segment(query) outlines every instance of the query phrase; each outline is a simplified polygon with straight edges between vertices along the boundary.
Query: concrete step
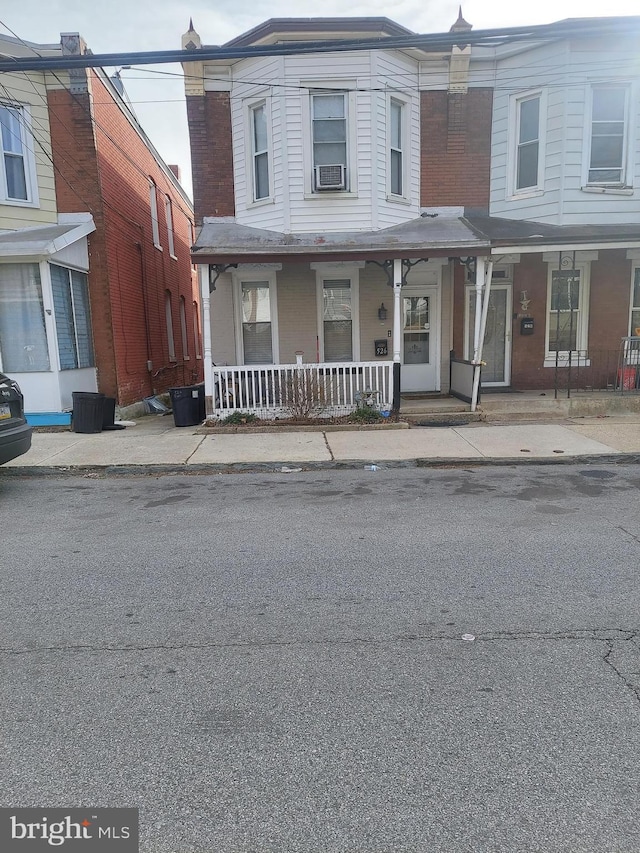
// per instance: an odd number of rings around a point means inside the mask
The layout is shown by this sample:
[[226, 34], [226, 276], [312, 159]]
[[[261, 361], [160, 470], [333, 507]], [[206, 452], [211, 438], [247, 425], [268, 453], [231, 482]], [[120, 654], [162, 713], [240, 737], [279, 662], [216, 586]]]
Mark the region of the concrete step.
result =
[[415, 426], [458, 426], [480, 421], [482, 419], [479, 412], [472, 413], [467, 410], [466, 411], [434, 412], [408, 413], [401, 410], [400, 415], [401, 420]]

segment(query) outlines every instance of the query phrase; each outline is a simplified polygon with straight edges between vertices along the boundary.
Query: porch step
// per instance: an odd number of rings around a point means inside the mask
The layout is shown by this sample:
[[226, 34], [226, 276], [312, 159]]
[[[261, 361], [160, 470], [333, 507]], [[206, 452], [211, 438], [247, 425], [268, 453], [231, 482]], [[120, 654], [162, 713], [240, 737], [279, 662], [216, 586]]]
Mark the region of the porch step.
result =
[[514, 421], [541, 419], [561, 419], [570, 417], [571, 406], [569, 400], [550, 397], [524, 398], [507, 396], [496, 399], [481, 398], [479, 406], [483, 421], [501, 421], [505, 420]]
[[416, 412], [407, 412], [401, 409], [400, 416], [400, 420], [405, 421], [412, 425], [419, 426], [458, 426], [482, 420], [480, 412], [473, 413], [466, 410], [455, 410], [450, 412], [440, 411], [436, 412], [432, 411]]

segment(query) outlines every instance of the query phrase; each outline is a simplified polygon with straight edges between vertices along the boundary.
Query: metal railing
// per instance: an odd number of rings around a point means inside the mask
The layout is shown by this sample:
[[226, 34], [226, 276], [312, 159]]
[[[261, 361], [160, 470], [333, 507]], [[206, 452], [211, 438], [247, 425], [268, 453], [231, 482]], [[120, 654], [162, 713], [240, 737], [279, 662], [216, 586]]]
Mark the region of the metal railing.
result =
[[393, 363], [389, 361], [372, 362], [293, 364], [266, 366], [214, 366], [212, 408], [208, 418], [221, 419], [235, 412], [247, 412], [265, 420], [280, 417], [332, 417], [351, 413], [363, 402], [376, 408], [391, 409], [393, 393]]
[[567, 354], [557, 358], [554, 374], [554, 389], [556, 397], [563, 393], [569, 398], [572, 392], [608, 391], [622, 394], [640, 392], [640, 337], [623, 337], [619, 347], [615, 349], [592, 349]]

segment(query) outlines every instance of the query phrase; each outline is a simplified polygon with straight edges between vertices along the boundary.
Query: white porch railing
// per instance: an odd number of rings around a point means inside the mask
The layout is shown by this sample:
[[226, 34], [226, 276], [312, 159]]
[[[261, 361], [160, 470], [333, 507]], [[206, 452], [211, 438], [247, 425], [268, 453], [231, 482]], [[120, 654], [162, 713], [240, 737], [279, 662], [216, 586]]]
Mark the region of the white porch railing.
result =
[[237, 411], [251, 413], [262, 419], [293, 416], [330, 417], [348, 414], [356, 409], [361, 400], [378, 409], [391, 409], [393, 394], [393, 362], [366, 362], [274, 365], [270, 366], [229, 366], [213, 368], [212, 409], [207, 418], [222, 419]]

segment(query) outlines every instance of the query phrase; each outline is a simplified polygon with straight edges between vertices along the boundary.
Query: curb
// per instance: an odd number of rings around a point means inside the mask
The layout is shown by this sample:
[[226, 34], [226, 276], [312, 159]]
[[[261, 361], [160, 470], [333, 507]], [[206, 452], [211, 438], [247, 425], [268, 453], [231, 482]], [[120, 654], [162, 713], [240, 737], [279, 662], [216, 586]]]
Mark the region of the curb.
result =
[[[302, 470], [300, 472], [336, 470], [363, 470], [369, 462], [365, 460], [326, 460], [328, 461], [294, 462], [203, 463], [195, 464], [119, 465], [36, 466], [8, 467], [0, 469], [0, 483], [3, 477], [21, 477], [25, 478], [45, 476], [103, 478], [111, 477], [232, 474], [237, 473], [299, 473], [282, 471], [282, 467]], [[419, 458], [403, 460], [372, 461], [382, 470], [416, 468], [458, 468], [538, 466], [599, 465], [631, 465], [640, 464], [640, 453], [622, 453], [607, 454], [543, 457], [511, 457], [497, 458], [489, 457], [457, 458]]]

